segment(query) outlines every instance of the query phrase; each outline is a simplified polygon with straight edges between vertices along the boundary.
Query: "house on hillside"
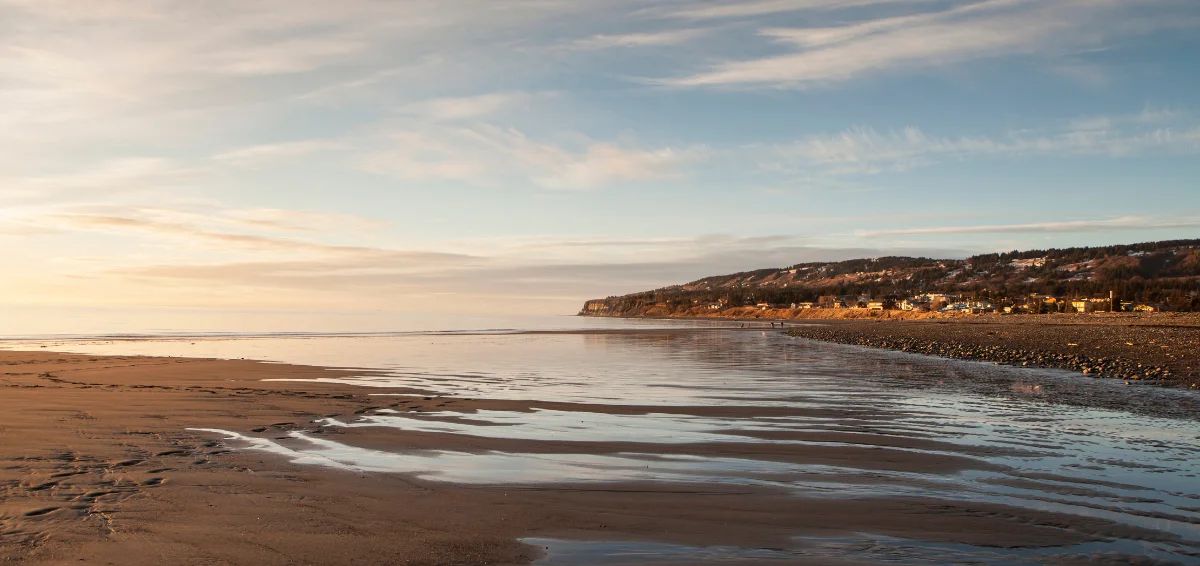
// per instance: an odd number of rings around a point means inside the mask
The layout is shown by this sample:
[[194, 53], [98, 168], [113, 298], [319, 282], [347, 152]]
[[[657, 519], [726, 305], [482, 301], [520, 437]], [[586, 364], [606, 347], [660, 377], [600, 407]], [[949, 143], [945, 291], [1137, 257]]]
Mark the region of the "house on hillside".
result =
[[848, 307], [857, 308], [865, 308], [870, 299], [869, 297], [847, 295], [839, 297], [838, 300]]
[[1021, 259], [1013, 260], [1010, 262], [1010, 266], [1022, 269], [1041, 267], [1046, 264], [1047, 258], [1045, 257], [1039, 257], [1041, 258]]
[[972, 308], [969, 303], [961, 302], [952, 303], [941, 309], [941, 312], [952, 313], [958, 312], [959, 313], [973, 313]]
[[1031, 293], [1026, 300], [1025, 306], [1029, 313], [1036, 314], [1061, 312], [1067, 309], [1072, 308], [1069, 302], [1063, 299], [1052, 296], [1035, 293]]
[[1110, 312], [1112, 309], [1112, 299], [1108, 298], [1092, 298], [1090, 299], [1080, 299], [1072, 300], [1070, 305], [1074, 311], [1080, 313], [1103, 312]]
[[995, 308], [993, 304], [987, 301], [974, 301], [970, 303], [970, 305], [975, 313], [982, 312], [994, 312]]

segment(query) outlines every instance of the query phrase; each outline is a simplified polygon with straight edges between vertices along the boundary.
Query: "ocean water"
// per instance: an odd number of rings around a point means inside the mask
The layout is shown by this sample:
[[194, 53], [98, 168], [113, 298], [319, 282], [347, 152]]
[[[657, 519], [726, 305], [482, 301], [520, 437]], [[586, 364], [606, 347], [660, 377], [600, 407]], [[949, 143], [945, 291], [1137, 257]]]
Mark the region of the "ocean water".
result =
[[[659, 446], [661, 450], [604, 454], [369, 450], [325, 437], [296, 432], [286, 441], [217, 430], [202, 431], [241, 448], [273, 452], [298, 463], [370, 472], [411, 474], [431, 481], [484, 484], [536, 484], [642, 481], [757, 485], [811, 497], [923, 496], [951, 500], [970, 499], [1111, 520], [1161, 533], [1146, 540], [1117, 539], [1064, 548], [1002, 549], [907, 541], [861, 532], [836, 540], [796, 539], [789, 549], [700, 548], [629, 541], [564, 541], [532, 539], [554, 564], [619, 564], [766, 561], [819, 557], [920, 564], [954, 563], [1013, 564], [1052, 562], [1066, 556], [1144, 556], [1182, 563], [1200, 563], [1200, 419], [1194, 392], [1141, 388], [1136, 395], [1145, 401], [1131, 411], [1088, 407], [1099, 401], [1127, 398], [1131, 391], [1118, 382], [1099, 381], [1066, 372], [955, 361], [794, 339], [770, 327], [741, 328], [739, 324], [559, 318], [523, 328], [505, 324], [379, 334], [228, 335], [111, 337], [5, 342], [7, 348], [45, 347], [58, 351], [252, 359], [363, 370], [361, 376], [336, 380], [361, 386], [385, 402], [404, 398], [388, 388], [413, 388], [428, 396], [559, 401], [589, 405], [639, 405], [647, 409], [630, 415], [592, 410], [481, 411], [468, 414], [381, 409], [351, 418], [319, 420], [315, 425], [345, 430], [364, 427], [534, 441], [629, 442]], [[975, 459], [988, 465], [962, 472], [924, 472], [896, 467], [833, 463], [799, 464], [769, 459], [704, 457], [688, 453], [688, 446], [714, 442], [794, 446], [854, 446], [876, 441], [895, 450]], [[710, 417], [712, 407], [739, 408], [735, 416]]]

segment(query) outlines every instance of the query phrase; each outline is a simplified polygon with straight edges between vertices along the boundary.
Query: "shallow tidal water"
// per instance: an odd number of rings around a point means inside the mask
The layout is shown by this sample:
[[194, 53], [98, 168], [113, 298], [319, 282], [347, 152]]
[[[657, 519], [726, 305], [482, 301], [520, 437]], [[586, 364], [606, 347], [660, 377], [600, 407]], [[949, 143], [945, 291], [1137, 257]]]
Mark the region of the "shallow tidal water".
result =
[[[1011, 549], [919, 542], [863, 533], [832, 539], [795, 538], [789, 548], [694, 547], [641, 541], [525, 540], [546, 550], [545, 564], [771, 563], [804, 558], [906, 564], [1042, 564], [1070, 557], [1141, 556], [1185, 564], [1200, 563], [1200, 431], [1195, 394], [1186, 391], [1138, 389], [1137, 393], [1168, 409], [1172, 418], [1086, 407], [1089, 395], [1131, 395], [1123, 385], [1056, 371], [954, 361], [794, 339], [768, 328], [750, 330], [714, 324], [579, 322], [584, 328], [549, 331], [425, 332], [380, 335], [187, 337], [6, 343], [6, 348], [46, 347], [55, 351], [254, 359], [365, 370], [362, 376], [337, 380], [369, 388], [383, 399], [409, 394], [388, 393], [387, 388], [407, 387], [429, 396], [647, 406], [635, 415], [581, 410], [407, 412], [393, 409], [315, 423], [334, 431], [365, 427], [544, 442], [631, 442], [663, 449], [608, 454], [423, 451], [387, 451], [353, 446], [328, 436], [295, 432], [285, 441], [209, 429], [234, 446], [272, 452], [299, 463], [361, 471], [411, 474], [432, 481], [504, 485], [641, 481], [763, 486], [809, 497], [839, 498], [909, 496], [982, 501], [1109, 520], [1162, 533], [1151, 540], [1116, 539], [1062, 547]], [[884, 439], [889, 449], [978, 460], [981, 468], [948, 472], [831, 464], [800, 464], [774, 459], [704, 457], [686, 452], [689, 445], [732, 443], [778, 446], [862, 446], [863, 438]], [[746, 409], [718, 417], [689, 413], [688, 407]]]

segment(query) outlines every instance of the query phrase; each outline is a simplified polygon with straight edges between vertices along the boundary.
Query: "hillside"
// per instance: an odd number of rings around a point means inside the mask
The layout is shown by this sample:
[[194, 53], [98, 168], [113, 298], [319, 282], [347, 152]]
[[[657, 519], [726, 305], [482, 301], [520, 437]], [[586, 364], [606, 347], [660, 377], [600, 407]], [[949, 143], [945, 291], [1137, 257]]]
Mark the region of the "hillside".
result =
[[1154, 306], [1157, 310], [1200, 310], [1200, 238], [1113, 246], [1021, 251], [973, 256], [964, 260], [903, 257], [884, 257], [825, 263], [802, 263], [783, 268], [764, 269], [717, 276], [655, 290], [588, 301], [579, 314], [599, 316], [719, 316], [724, 312], [752, 307], [782, 309], [832, 296], [900, 300], [922, 294], [939, 293], [997, 304], [1017, 304], [1032, 294], [1069, 299], [1114, 295], [1120, 301]]

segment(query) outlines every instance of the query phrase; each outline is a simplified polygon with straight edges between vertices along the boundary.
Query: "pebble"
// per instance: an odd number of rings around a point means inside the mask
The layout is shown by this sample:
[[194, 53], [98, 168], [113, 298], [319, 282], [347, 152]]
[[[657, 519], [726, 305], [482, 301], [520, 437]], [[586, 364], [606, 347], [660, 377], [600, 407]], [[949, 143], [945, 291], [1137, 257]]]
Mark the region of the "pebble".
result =
[[1034, 349], [1030, 350], [1000, 346], [983, 346], [933, 341], [909, 337], [883, 337], [863, 335], [855, 332], [831, 328], [809, 327], [790, 330], [788, 334], [792, 336], [838, 343], [872, 347], [949, 358], [993, 362], [997, 365], [1003, 364], [1020, 366], [1051, 367], [1079, 371], [1087, 375], [1099, 378], [1116, 378], [1125, 380], [1156, 381], [1170, 377], [1170, 370], [1157, 366], [1146, 367], [1139, 363], [1117, 358], [1050, 352]]

